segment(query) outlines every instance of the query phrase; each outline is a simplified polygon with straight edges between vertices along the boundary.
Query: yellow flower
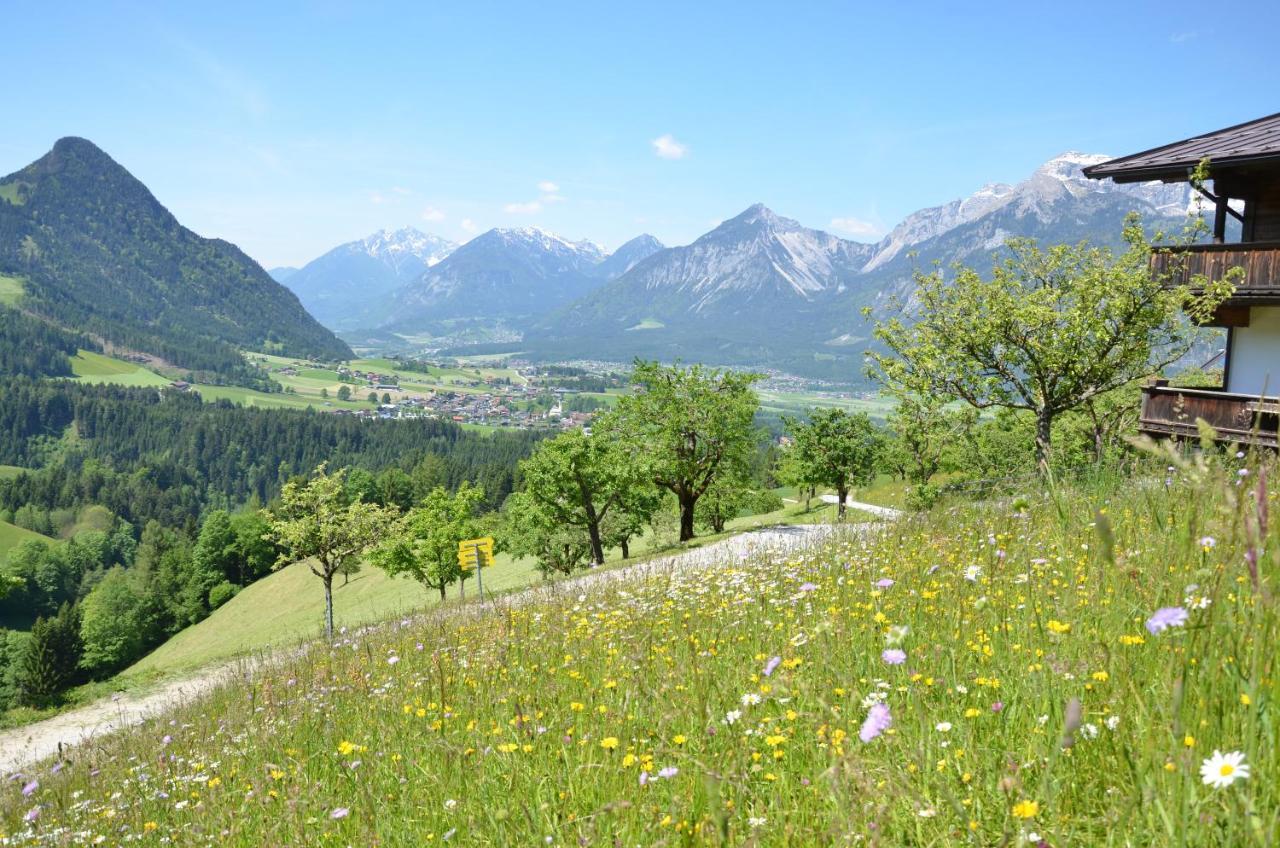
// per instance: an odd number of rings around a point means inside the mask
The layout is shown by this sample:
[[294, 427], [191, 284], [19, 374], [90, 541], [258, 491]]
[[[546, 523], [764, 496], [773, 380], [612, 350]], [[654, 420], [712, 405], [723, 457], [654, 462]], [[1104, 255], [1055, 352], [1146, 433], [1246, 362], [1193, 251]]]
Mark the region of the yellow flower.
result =
[[145, 831], [149, 832], [157, 829], [158, 825], [155, 821], [146, 821], [143, 826]]
[[1106, 682], [1109, 678], [1109, 674], [1104, 670], [1095, 672], [1091, 675], [1094, 680], [1101, 682]]
[[674, 745], [680, 746], [686, 744], [687, 738], [682, 734], [678, 734], [673, 737], [672, 741]]
[[1059, 621], [1055, 619], [1050, 619], [1047, 623], [1047, 627], [1052, 633], [1063, 634], [1070, 632], [1071, 628], [1070, 624]]
[[607, 737], [601, 740], [600, 745], [604, 750], [613, 750], [617, 748], [619, 744], [619, 740], [615, 737]]
[[497, 751], [504, 753], [511, 753], [517, 750], [518, 745], [514, 743], [505, 743], [497, 746]]
[[1121, 644], [1129, 646], [1145, 644], [1145, 638], [1141, 635], [1133, 635], [1125, 634], [1120, 637]]
[[1014, 805], [1012, 812], [1015, 817], [1022, 819], [1031, 819], [1036, 817], [1040, 810], [1038, 802], [1031, 800], [1024, 800]]
[[1243, 692], [1240, 696], [1240, 701], [1242, 705], [1247, 706], [1251, 705], [1251, 699], [1249, 695]]
[[570, 705], [570, 709], [576, 712], [580, 712], [585, 709], [585, 705], [580, 702], [572, 702]]
[[636, 756], [631, 753], [627, 753], [624, 757], [622, 761], [622, 767], [629, 767], [635, 764], [637, 760]]
[[1195, 746], [1196, 742], [1195, 738], [1189, 734], [1184, 737], [1183, 743], [1186, 747], [1191, 748]]
[[967, 718], [975, 718], [981, 715], [981, 711], [975, 708], [969, 708], [965, 710], [964, 716]]

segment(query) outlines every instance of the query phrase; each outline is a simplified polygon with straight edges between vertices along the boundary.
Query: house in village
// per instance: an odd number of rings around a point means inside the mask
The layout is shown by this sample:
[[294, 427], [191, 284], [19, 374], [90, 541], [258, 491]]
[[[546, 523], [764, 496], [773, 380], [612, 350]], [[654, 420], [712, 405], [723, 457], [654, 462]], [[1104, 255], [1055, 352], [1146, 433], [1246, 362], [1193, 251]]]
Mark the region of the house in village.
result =
[[[1209, 181], [1200, 189], [1213, 205], [1213, 242], [1158, 250], [1152, 256], [1152, 271], [1175, 282], [1190, 282], [1200, 276], [1216, 281], [1235, 266], [1244, 269], [1244, 278], [1210, 323], [1227, 329], [1223, 386], [1209, 389], [1173, 388], [1160, 380], [1144, 389], [1139, 430], [1154, 437], [1196, 437], [1198, 418], [1213, 426], [1224, 440], [1276, 447], [1280, 424], [1280, 113], [1088, 167], [1083, 170], [1087, 177], [1124, 183], [1152, 181], [1185, 182], [1202, 161], [1208, 160]], [[1238, 220], [1240, 241], [1227, 242], [1227, 217]]]

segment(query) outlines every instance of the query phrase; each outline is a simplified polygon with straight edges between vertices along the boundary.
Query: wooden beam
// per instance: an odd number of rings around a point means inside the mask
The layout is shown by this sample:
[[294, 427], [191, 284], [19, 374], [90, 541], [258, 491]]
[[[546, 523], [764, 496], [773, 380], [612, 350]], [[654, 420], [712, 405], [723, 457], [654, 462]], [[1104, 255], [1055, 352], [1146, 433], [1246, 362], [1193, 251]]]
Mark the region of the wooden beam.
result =
[[1219, 193], [1216, 199], [1213, 229], [1213, 242], [1219, 244], [1224, 243], [1227, 212], [1229, 208], [1228, 203], [1228, 199], [1225, 193]]
[[1246, 305], [1232, 305], [1224, 304], [1217, 307], [1210, 318], [1205, 322], [1204, 326], [1232, 328], [1239, 327], [1248, 327], [1250, 323], [1250, 307]]

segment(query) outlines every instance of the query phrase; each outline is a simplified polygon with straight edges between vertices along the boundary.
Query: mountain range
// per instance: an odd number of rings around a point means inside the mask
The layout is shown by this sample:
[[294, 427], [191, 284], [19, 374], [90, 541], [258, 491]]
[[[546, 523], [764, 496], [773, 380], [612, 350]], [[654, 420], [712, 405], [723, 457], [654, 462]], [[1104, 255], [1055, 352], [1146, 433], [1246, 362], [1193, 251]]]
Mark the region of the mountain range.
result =
[[[967, 197], [910, 214], [876, 244], [852, 241], [802, 225], [757, 203], [686, 246], [665, 247], [650, 235], [639, 236], [609, 255], [589, 241], [571, 241], [538, 229], [492, 230], [473, 239], [389, 294], [384, 333], [443, 335], [459, 320], [500, 323], [520, 336], [520, 342], [506, 347], [544, 358], [628, 359], [634, 356], [687, 359], [734, 365], [771, 366], [804, 374], [856, 379], [871, 329], [863, 308], [880, 318], [911, 287], [914, 270], [938, 262], [988, 266], [1010, 237], [1033, 237], [1045, 242], [1089, 240], [1118, 245], [1124, 215], [1137, 210], [1152, 227], [1179, 222], [1191, 208], [1191, 189], [1185, 185], [1145, 184], [1116, 185], [1085, 179], [1080, 169], [1109, 157], [1073, 152], [1054, 158], [1018, 184], [988, 184]], [[294, 291], [309, 266], [286, 279]]]
[[61, 138], [45, 156], [0, 180], [0, 273], [18, 293], [9, 299], [20, 311], [53, 327], [80, 332], [101, 346], [141, 355], [220, 381], [253, 382], [256, 378], [239, 351], [244, 348], [323, 358], [350, 357], [350, 348], [308, 314], [295, 295], [272, 279], [257, 263], [227, 241], [204, 238], [182, 226], [142, 183], [92, 143], [80, 138]]

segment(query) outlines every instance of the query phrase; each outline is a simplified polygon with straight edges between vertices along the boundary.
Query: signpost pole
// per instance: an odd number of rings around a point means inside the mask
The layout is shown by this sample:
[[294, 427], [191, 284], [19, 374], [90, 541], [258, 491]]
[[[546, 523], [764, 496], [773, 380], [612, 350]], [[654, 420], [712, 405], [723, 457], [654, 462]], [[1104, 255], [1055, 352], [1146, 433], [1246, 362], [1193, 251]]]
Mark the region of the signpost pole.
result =
[[475, 555], [475, 565], [477, 572], [477, 589], [481, 603], [484, 603], [483, 582], [482, 574], [484, 562], [482, 556], [480, 543], [478, 540], [473, 547]]

